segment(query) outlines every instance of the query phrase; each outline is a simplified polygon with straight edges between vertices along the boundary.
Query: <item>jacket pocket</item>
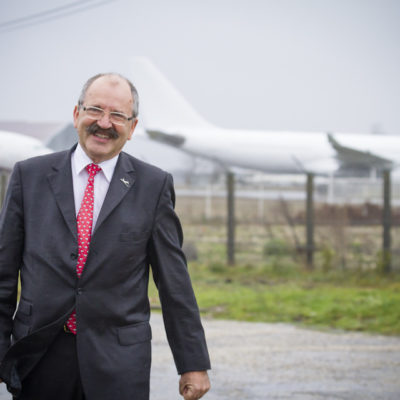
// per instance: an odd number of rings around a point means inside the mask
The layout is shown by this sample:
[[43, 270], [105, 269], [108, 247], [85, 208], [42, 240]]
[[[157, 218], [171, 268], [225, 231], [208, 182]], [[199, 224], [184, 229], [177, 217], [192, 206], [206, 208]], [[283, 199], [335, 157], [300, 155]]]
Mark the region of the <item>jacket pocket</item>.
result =
[[17, 320], [15, 320], [13, 326], [12, 332], [12, 336], [13, 342], [15, 342], [26, 336], [30, 333], [30, 327], [27, 325]]
[[18, 309], [17, 314], [19, 312], [26, 315], [30, 316], [32, 313], [32, 303], [28, 302], [28, 301], [21, 298], [21, 299], [18, 305]]
[[152, 339], [152, 335], [151, 328], [149, 322], [146, 321], [123, 327], [117, 328], [118, 332], [118, 340], [121, 345], [130, 345], [147, 341], [149, 341]]
[[26, 324], [30, 324], [31, 317], [32, 313], [32, 303], [26, 300], [21, 298], [18, 307], [17, 311], [15, 315], [15, 320], [19, 320], [25, 323]]

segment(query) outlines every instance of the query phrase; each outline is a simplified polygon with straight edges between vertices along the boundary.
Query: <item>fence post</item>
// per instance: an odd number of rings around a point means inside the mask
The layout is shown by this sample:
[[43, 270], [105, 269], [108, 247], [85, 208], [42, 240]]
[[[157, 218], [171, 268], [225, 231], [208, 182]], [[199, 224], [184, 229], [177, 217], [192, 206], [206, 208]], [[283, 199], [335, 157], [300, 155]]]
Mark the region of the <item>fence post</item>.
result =
[[384, 195], [383, 204], [383, 248], [382, 252], [383, 262], [383, 272], [388, 273], [391, 271], [391, 207], [391, 174], [389, 170], [383, 171], [383, 197]]
[[227, 172], [226, 176], [227, 190], [227, 259], [228, 265], [235, 265], [235, 221], [234, 198], [234, 174], [231, 172]]
[[306, 255], [307, 265], [309, 268], [313, 268], [313, 263], [314, 241], [314, 206], [313, 202], [314, 180], [314, 174], [310, 173], [307, 173], [307, 180], [306, 189], [307, 193], [306, 200]]

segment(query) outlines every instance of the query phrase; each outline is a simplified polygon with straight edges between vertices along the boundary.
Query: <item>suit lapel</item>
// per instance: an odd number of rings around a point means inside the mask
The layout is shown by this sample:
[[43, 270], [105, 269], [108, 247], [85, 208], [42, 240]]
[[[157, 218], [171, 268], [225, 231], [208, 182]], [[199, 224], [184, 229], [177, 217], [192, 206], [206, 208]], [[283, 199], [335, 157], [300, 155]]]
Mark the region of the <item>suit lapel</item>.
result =
[[75, 210], [73, 186], [71, 164], [71, 155], [76, 146], [74, 146], [70, 151], [64, 152], [58, 163], [53, 165], [53, 172], [48, 175], [48, 179], [56, 200], [59, 208], [64, 218], [66, 223], [74, 237], [77, 239], [76, 216]]
[[133, 165], [125, 154], [121, 152], [108, 190], [95, 227], [93, 235], [97, 232], [98, 229], [104, 221], [121, 201], [133, 186], [136, 178], [136, 174]]

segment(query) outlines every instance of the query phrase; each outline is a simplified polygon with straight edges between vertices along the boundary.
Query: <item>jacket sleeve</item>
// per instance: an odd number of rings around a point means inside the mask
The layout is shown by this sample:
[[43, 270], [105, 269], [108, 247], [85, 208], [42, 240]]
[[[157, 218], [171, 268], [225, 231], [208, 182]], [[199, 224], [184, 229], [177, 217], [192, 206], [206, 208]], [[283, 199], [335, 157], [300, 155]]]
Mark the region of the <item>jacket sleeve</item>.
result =
[[149, 248], [149, 254], [154, 280], [158, 289], [168, 341], [172, 351], [177, 369], [179, 374], [190, 371], [202, 371], [210, 368], [210, 362], [203, 328], [200, 319], [199, 311], [189, 276], [185, 257], [181, 248], [183, 240], [182, 229], [178, 218], [174, 210], [175, 196], [173, 186], [172, 176], [167, 174], [163, 185], [156, 212]]
[[24, 242], [23, 207], [19, 165], [16, 164], [9, 183], [7, 192], [0, 215], [0, 362], [10, 345], [10, 339], [12, 328], [12, 319], [15, 311], [17, 299], [19, 270], [22, 262], [22, 257]]

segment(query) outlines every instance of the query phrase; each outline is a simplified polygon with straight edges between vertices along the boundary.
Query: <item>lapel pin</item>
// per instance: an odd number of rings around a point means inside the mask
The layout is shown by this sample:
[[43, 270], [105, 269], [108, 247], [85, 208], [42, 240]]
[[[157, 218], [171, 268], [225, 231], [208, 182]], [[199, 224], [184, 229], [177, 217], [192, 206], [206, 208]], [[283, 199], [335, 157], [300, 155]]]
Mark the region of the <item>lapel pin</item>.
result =
[[130, 185], [129, 181], [128, 181], [123, 178], [121, 178], [120, 181], [124, 184], [125, 184], [126, 187], [129, 187], [129, 183]]

